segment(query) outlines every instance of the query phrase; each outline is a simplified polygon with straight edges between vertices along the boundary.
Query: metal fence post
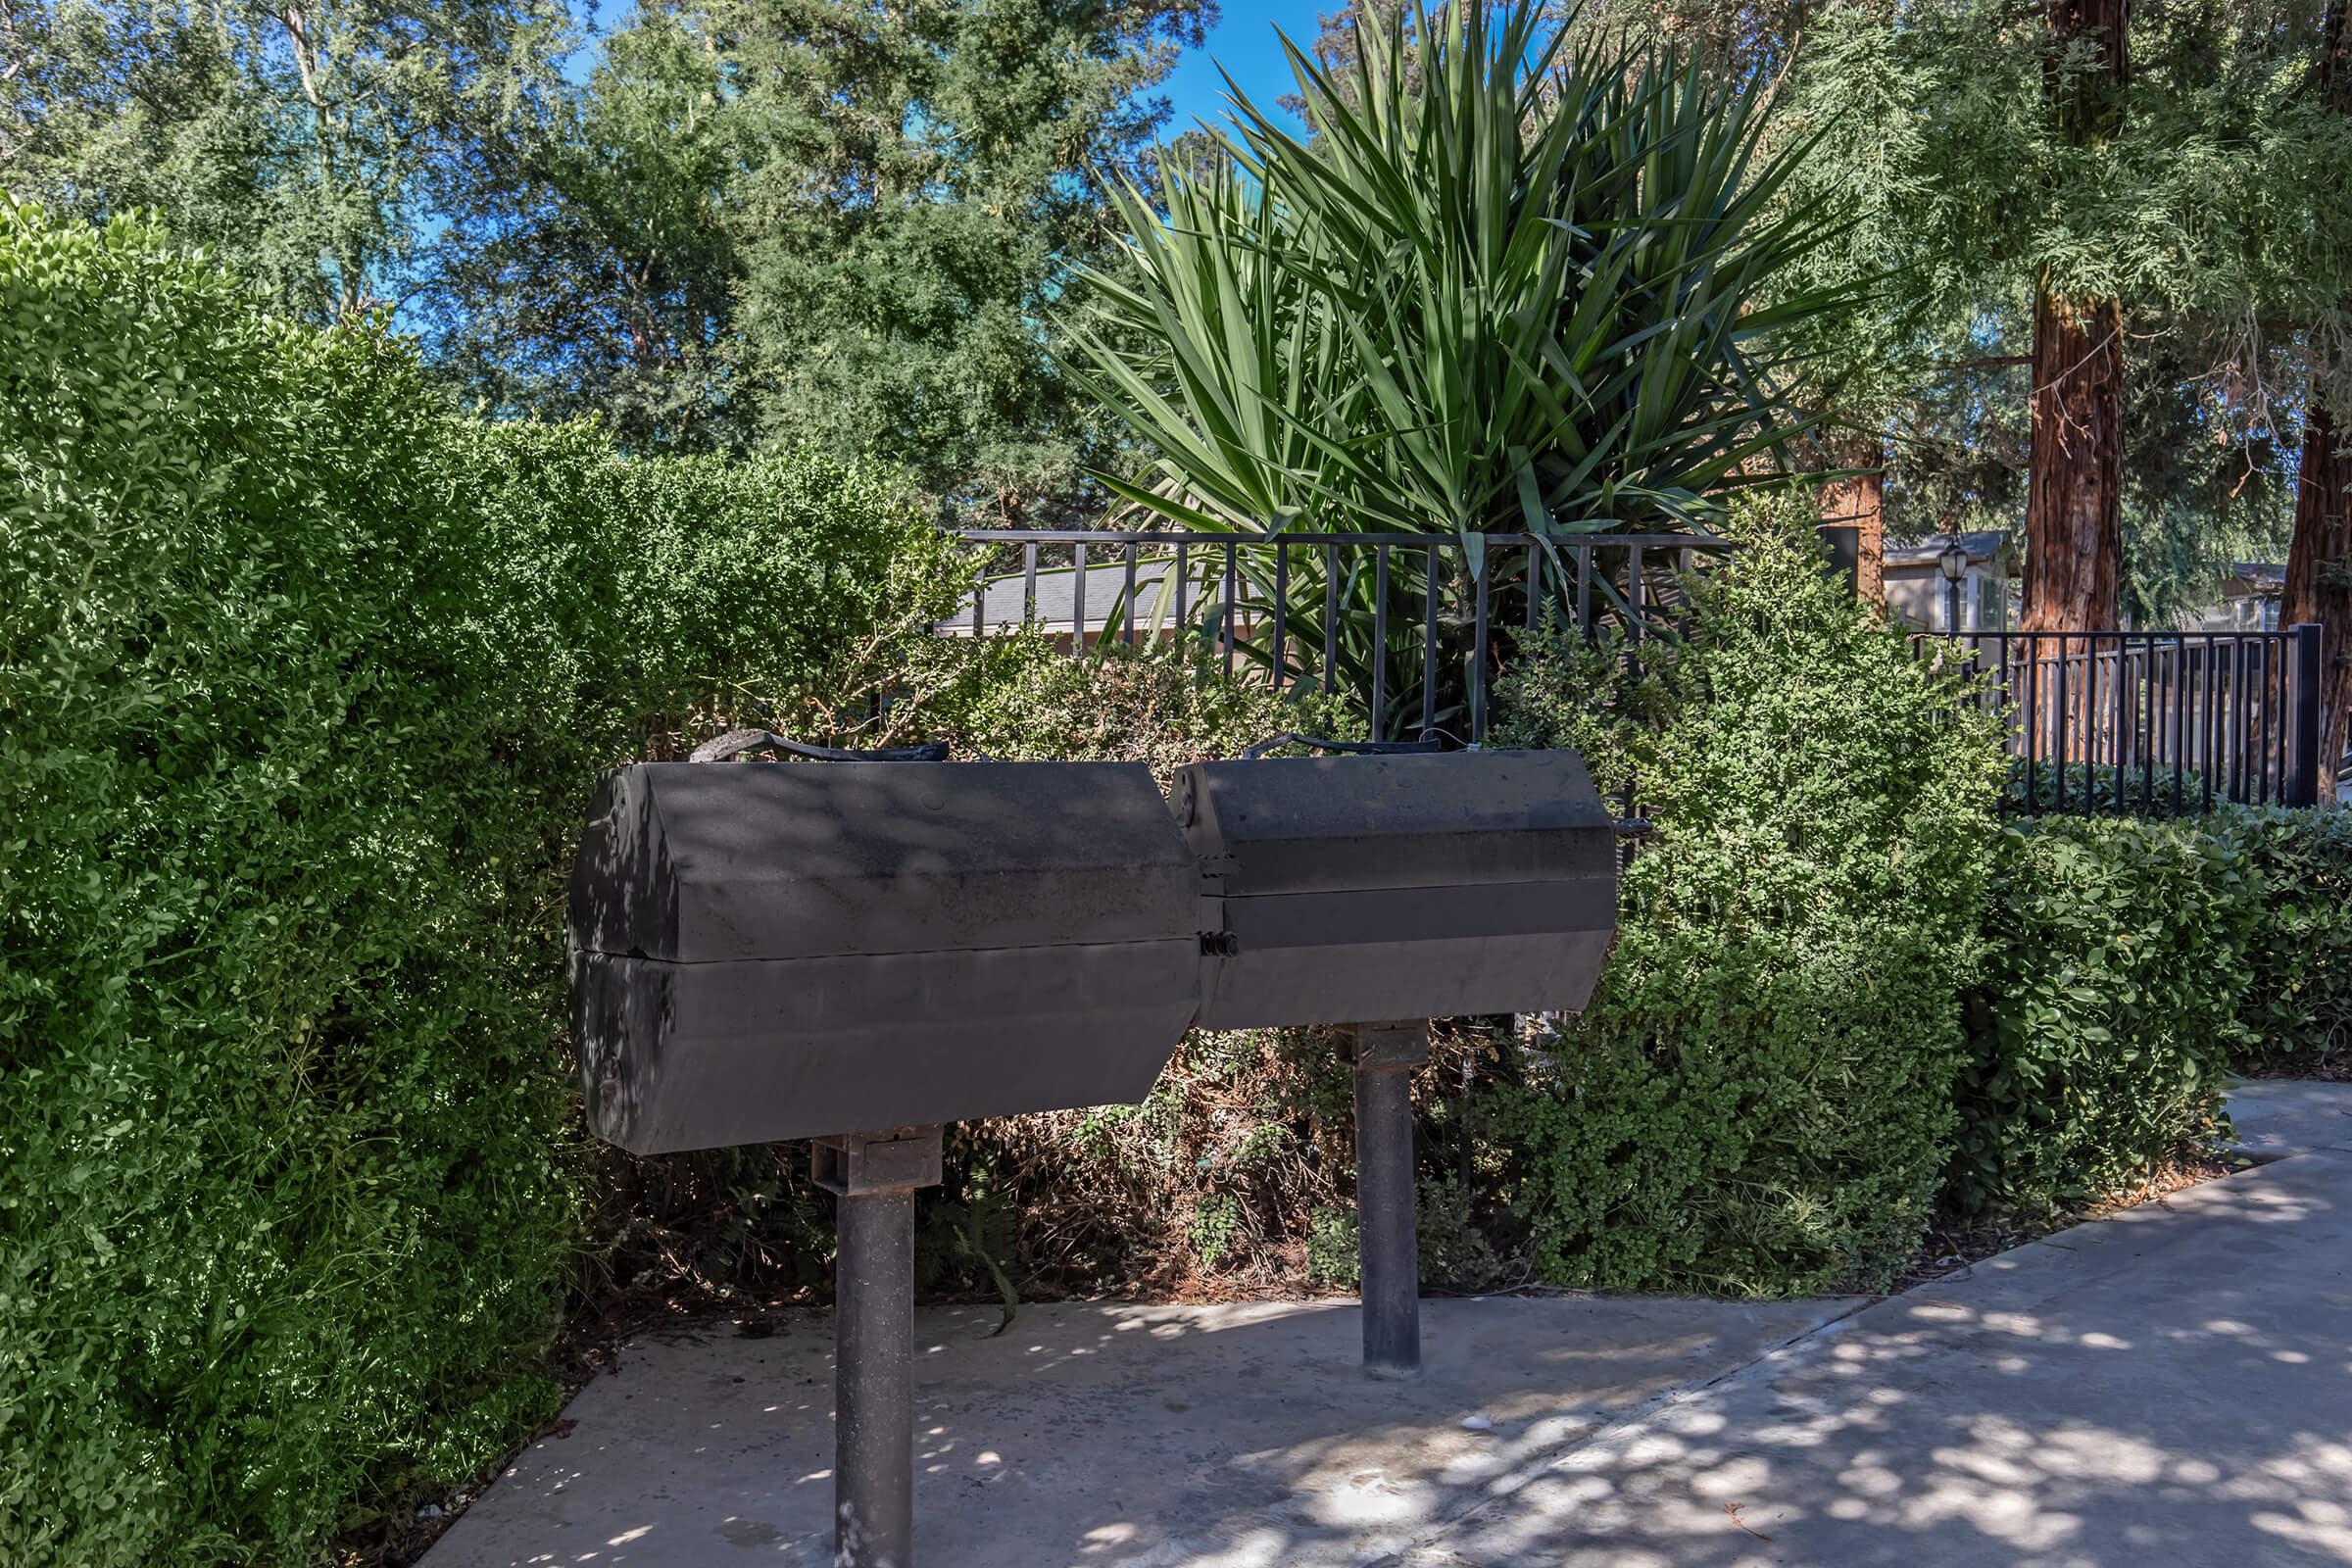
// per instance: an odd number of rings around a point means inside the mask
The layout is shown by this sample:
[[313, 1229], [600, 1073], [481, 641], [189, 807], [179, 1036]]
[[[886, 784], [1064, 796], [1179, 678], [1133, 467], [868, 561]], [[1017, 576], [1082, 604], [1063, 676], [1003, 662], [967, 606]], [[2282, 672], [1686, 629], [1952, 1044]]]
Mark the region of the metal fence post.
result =
[[2323, 628], [2316, 623], [2301, 623], [2289, 628], [2293, 651], [2291, 669], [2294, 688], [2290, 704], [2293, 728], [2293, 751], [2282, 803], [2293, 808], [2318, 806], [2322, 729], [2321, 697], [2324, 684]]

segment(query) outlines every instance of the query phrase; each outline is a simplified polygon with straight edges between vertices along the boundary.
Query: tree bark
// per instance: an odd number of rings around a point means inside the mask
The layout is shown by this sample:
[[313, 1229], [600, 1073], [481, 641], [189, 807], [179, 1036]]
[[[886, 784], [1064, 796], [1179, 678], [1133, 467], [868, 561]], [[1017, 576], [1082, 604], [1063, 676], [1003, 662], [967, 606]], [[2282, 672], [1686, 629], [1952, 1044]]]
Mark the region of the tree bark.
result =
[[[2352, 450], [2328, 402], [2328, 367], [2315, 369], [2308, 399], [2292, 535], [2282, 604], [2282, 624], [2317, 623], [2323, 627], [2323, 658], [2320, 794], [2325, 803], [2336, 799], [2338, 764], [2352, 739]], [[2348, 58], [2347, 13], [2352, 0], [2329, 0], [2322, 15], [2316, 81], [2323, 101], [2339, 113], [2352, 112], [2352, 58]]]
[[[2046, 269], [2037, 276], [2033, 353], [2032, 424], [2024, 594], [2026, 629], [2074, 631], [2116, 626], [2120, 615], [2123, 338], [2121, 301], [2056, 290]], [[2089, 45], [2097, 70], [2049, 78], [2058, 122], [2068, 138], [2080, 144], [2106, 139], [2120, 129], [2123, 86], [2129, 81], [2129, 0], [2047, 0], [2046, 17], [2056, 43]]]
[[2044, 287], [2037, 289], [2032, 401], [2032, 429], [2024, 593], [2024, 629], [2074, 631], [2117, 626], [2120, 611], [2123, 342], [2120, 303], [2112, 298], [2069, 298]]
[[2335, 799], [2338, 761], [2345, 753], [2352, 703], [2352, 446], [2345, 445], [2336, 420], [2320, 401], [2321, 387], [2315, 382], [2305, 424], [2292, 539], [2284, 588], [2283, 624], [2316, 623], [2323, 627], [2322, 733], [2320, 794], [2324, 802]]
[[1853, 525], [1857, 528], [1857, 597], [1865, 603], [1884, 607], [1884, 534], [1885, 454], [1883, 444], [1875, 441], [1840, 455], [1838, 465], [1857, 471], [1820, 487], [1816, 507], [1823, 524]]

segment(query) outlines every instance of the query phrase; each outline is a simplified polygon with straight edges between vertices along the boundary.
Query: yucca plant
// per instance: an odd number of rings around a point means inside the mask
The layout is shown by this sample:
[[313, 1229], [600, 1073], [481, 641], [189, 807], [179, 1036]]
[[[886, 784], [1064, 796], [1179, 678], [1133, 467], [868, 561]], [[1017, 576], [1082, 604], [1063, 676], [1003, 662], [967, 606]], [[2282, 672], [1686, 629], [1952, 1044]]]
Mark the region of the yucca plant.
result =
[[[1625, 46], [1520, 1], [1497, 10], [1470, 1], [1403, 25], [1357, 24], [1356, 64], [1338, 75], [1284, 38], [1311, 134], [1302, 137], [1239, 94], [1210, 160], [1165, 161], [1155, 195], [1128, 185], [1116, 197], [1128, 231], [1123, 263], [1088, 275], [1100, 314], [1072, 339], [1071, 368], [1152, 455], [1140, 472], [1103, 478], [1138, 513], [1197, 529], [1266, 534], [1298, 529], [1453, 534], [1473, 574], [1491, 530], [1541, 535], [1707, 530], [1737, 489], [1789, 479], [1778, 458], [1794, 422], [1775, 390], [1770, 334], [1837, 299], [1786, 288], [1788, 268], [1822, 233], [1821, 218], [1779, 199], [1790, 158], [1764, 153], [1765, 90], [1705, 75], [1693, 61]], [[1279, 608], [1263, 568], [1248, 584], [1257, 609], [1303, 631], [1320, 625], [1326, 595], [1319, 558], [1302, 552]], [[1397, 552], [1391, 583], [1400, 647], [1419, 644], [1420, 552]], [[1371, 659], [1369, 573], [1351, 573], [1343, 604], [1349, 660]], [[1320, 650], [1319, 630], [1292, 645]]]

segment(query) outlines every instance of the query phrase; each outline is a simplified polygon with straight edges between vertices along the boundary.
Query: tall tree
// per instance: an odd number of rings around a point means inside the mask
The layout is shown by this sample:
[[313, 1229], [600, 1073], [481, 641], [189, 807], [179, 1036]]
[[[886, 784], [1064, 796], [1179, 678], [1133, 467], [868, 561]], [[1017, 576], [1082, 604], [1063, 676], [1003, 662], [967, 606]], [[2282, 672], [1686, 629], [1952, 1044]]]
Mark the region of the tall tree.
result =
[[729, 187], [744, 166], [744, 128], [720, 39], [669, 11], [645, 10], [606, 38], [585, 80], [485, 146], [483, 179], [447, 216], [452, 244], [423, 300], [422, 322], [435, 364], [469, 394], [497, 412], [601, 416], [624, 448], [640, 452], [745, 448], [757, 431], [742, 403], [735, 294], [742, 272], [739, 239], [730, 227]]
[[434, 265], [431, 215], [463, 197], [484, 137], [556, 87], [572, 25], [561, 0], [11, 0], [0, 22], [1, 143], [9, 151], [5, 181], [13, 194], [85, 217], [152, 209], [180, 240], [209, 245], [290, 312], [316, 320], [408, 300]]
[[[2327, 661], [2322, 693], [2322, 782], [2325, 798], [2333, 799], [2340, 760], [2352, 742], [2352, 417], [2342, 417], [2346, 401], [2346, 323], [2352, 320], [2352, 300], [2341, 300], [2312, 331], [2313, 374], [2306, 408], [2282, 613], [2286, 622], [2321, 624]], [[2316, 97], [2339, 121], [2352, 117], [2352, 41], [2346, 21], [2352, 0], [2327, 0], [2317, 29]]]
[[501, 408], [603, 413], [630, 448], [743, 448], [804, 440], [904, 463], [946, 513], [991, 521], [1040, 521], [1081, 513], [1092, 495], [1083, 475], [1108, 429], [1059, 376], [1050, 351], [1055, 334], [1086, 308], [1077, 270], [1109, 245], [1104, 179], [1148, 172], [1167, 105], [1150, 91], [1215, 13], [1210, 0], [717, 0], [695, 6], [647, 0], [607, 40], [584, 83], [497, 150], [482, 200], [457, 217], [463, 260], [434, 296], [435, 350], [472, 393]]
[[[2081, 286], [2050, 258], [2041, 258], [2035, 274], [2032, 370], [2033, 449], [2026, 514], [2025, 628], [2074, 630], [2117, 625], [2120, 611], [2125, 348], [2124, 303], [2112, 293]], [[2045, 0], [2054, 51], [2046, 73], [2062, 143], [2069, 148], [2092, 148], [2113, 141], [2124, 129], [2130, 74], [2129, 0]]]

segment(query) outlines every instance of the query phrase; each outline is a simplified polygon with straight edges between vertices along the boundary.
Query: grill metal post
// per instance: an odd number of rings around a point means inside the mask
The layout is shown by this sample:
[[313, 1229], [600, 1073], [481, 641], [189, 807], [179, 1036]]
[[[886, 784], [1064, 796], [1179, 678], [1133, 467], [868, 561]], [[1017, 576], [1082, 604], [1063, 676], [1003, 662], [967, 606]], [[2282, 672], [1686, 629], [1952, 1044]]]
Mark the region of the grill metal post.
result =
[[1363, 1366], [1374, 1376], [1402, 1377], [1418, 1373], [1420, 1361], [1413, 1126], [1408, 1094], [1410, 1072], [1427, 1062], [1429, 1031], [1427, 1020], [1357, 1024], [1352, 1029], [1357, 1152], [1357, 1195]]
[[941, 1181], [942, 1128], [932, 1127], [815, 1140], [813, 1147], [815, 1180], [837, 1195], [835, 1568], [912, 1568], [913, 1460], [912, 1339], [913, 1193]]

